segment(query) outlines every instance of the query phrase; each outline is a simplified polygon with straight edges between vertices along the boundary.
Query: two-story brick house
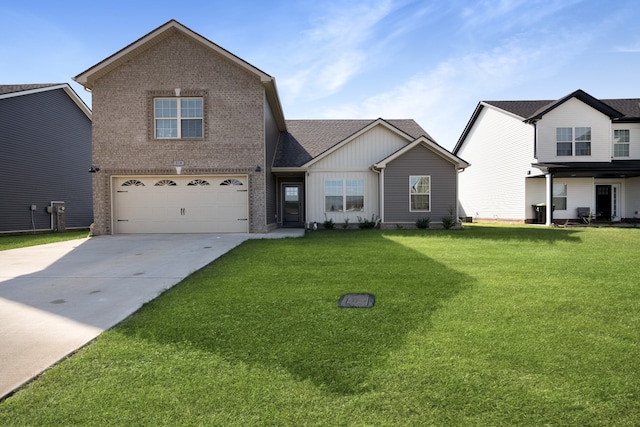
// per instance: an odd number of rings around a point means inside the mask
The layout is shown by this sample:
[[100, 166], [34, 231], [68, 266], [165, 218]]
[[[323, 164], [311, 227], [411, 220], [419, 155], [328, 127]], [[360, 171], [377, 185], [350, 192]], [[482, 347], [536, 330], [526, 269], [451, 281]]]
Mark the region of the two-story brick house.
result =
[[457, 204], [457, 176], [468, 164], [440, 146], [413, 120], [285, 120], [274, 78], [176, 21], [172, 20], [75, 77], [76, 81], [92, 92], [93, 114], [93, 155], [94, 233], [265, 232], [277, 227], [301, 227], [330, 218], [337, 222], [375, 217], [383, 223], [411, 223], [421, 216], [432, 215], [435, 223]]
[[[593, 220], [618, 221], [639, 217], [640, 205], [640, 99], [597, 99], [580, 89], [558, 100], [512, 101], [484, 101], [479, 103], [453, 151], [457, 155], [464, 157], [474, 166], [460, 176], [459, 198], [461, 214], [481, 220], [532, 222], [537, 218], [534, 205], [545, 204], [544, 223], [572, 220], [591, 214]], [[553, 203], [554, 209], [545, 208]]]

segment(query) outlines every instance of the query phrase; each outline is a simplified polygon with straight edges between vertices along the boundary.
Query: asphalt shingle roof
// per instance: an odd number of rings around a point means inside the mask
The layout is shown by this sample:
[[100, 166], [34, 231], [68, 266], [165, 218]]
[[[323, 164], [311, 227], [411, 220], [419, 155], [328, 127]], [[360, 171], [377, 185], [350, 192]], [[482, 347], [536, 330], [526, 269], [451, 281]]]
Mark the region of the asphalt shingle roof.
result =
[[4, 85], [0, 85], [0, 95], [4, 95], [6, 94], [24, 91], [44, 88], [49, 87], [62, 85], [60, 83], [56, 84], [48, 83], [50, 84], [20, 84]]
[[[485, 103], [517, 115], [523, 118], [528, 118], [532, 116], [537, 112], [552, 104], [557, 102], [557, 100], [523, 100], [521, 101], [484, 101]], [[620, 120], [635, 118], [640, 118], [640, 99], [636, 98], [630, 98], [628, 99], [604, 99], [598, 100], [601, 102], [618, 111], [624, 115]]]
[[[377, 120], [286, 120], [288, 132], [281, 134], [273, 166], [278, 167], [299, 167], [333, 147]], [[426, 131], [413, 120], [384, 120], [389, 124], [408, 134], [415, 139], [424, 136], [431, 138]]]

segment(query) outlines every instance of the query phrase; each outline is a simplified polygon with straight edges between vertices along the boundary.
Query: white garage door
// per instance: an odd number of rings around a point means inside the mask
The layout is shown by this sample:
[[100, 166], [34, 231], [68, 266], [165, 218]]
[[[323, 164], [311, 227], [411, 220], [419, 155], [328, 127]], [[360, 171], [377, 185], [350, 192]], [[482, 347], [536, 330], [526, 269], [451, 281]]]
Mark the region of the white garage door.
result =
[[120, 234], [125, 233], [203, 233], [248, 232], [248, 184], [246, 176], [177, 176], [121, 177], [113, 179], [115, 232]]

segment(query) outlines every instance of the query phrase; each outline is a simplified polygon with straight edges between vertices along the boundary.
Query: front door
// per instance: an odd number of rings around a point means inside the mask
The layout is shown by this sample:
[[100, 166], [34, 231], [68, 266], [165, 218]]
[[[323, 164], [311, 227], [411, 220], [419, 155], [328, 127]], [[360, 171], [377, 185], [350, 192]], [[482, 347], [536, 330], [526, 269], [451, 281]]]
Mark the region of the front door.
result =
[[596, 185], [596, 220], [603, 221], [613, 221], [620, 220], [619, 211], [620, 196], [619, 198], [620, 187], [617, 183], [613, 185]]
[[283, 227], [303, 227], [302, 220], [302, 184], [283, 184], [282, 189], [282, 196], [283, 204], [282, 208], [283, 212]]

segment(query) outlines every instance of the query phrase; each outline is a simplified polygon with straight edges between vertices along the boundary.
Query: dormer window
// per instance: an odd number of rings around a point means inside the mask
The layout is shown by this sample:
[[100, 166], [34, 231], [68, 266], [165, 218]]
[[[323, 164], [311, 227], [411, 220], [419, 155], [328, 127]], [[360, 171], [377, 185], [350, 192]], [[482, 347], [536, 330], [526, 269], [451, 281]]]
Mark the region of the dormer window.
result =
[[578, 127], [574, 128], [569, 127], [565, 128], [556, 128], [557, 156], [591, 156], [591, 127]]
[[199, 97], [182, 98], [178, 97], [176, 98], [154, 98], [154, 117], [155, 139], [203, 139], [203, 99]]

